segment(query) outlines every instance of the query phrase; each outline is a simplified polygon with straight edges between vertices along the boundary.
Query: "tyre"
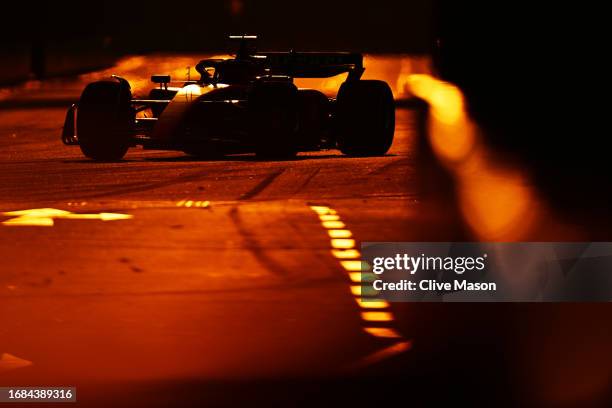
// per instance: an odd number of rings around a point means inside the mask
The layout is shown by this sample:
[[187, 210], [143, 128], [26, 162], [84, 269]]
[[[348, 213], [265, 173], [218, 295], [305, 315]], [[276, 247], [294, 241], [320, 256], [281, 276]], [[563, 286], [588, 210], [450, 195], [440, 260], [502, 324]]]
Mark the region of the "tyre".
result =
[[127, 83], [113, 79], [90, 83], [84, 90], [79, 100], [77, 116], [77, 131], [80, 149], [86, 157], [100, 161], [118, 161], [126, 154], [129, 146], [130, 132], [133, 126], [135, 115], [130, 103], [131, 99], [131, 92]]
[[258, 157], [269, 159], [286, 159], [294, 157], [297, 152], [298, 106], [297, 89], [291, 82], [259, 82], [254, 85], [249, 97], [249, 103], [251, 118], [251, 129], [255, 151]]
[[338, 147], [344, 154], [356, 156], [371, 156], [384, 155], [392, 145], [395, 127], [395, 114], [394, 101], [391, 89], [384, 81], [372, 80], [359, 80], [361, 81], [346, 82], [341, 85], [337, 98], [336, 115], [336, 134]]
[[324, 94], [316, 90], [308, 89], [300, 89], [298, 92], [298, 110], [299, 118], [298, 139], [299, 147], [303, 147], [307, 150], [315, 149], [319, 147], [325, 131], [329, 125], [329, 100]]

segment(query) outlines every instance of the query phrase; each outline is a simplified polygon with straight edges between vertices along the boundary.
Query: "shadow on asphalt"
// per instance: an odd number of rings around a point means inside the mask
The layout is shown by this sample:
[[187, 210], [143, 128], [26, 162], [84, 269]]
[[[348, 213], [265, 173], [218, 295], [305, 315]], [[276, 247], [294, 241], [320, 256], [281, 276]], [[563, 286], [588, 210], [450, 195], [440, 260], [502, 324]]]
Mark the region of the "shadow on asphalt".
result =
[[[163, 163], [164, 162], [171, 163], [208, 162], [212, 163], [217, 162], [259, 162], [263, 163], [270, 162], [277, 163], [302, 161], [306, 160], [335, 159], [362, 159], [368, 157], [357, 157], [347, 156], [340, 154], [335, 155], [331, 154], [311, 156], [299, 156], [289, 159], [260, 159], [253, 155], [244, 154], [246, 155], [231, 155], [213, 158], [199, 158], [187, 155], [183, 155], [170, 157], [153, 157], [133, 158], [123, 159], [118, 161], [98, 162], [86, 158], [80, 159], [69, 159], [61, 161], [64, 163], [108, 163], [157, 162]], [[397, 154], [388, 154], [384, 156], [367, 156], [370, 157], [397, 157]]]
[[33, 99], [11, 99], [0, 101], [0, 109], [7, 110], [39, 109], [54, 108], [64, 108], [68, 109], [72, 104], [76, 102], [78, 98], [42, 98], [40, 99], [37, 98]]

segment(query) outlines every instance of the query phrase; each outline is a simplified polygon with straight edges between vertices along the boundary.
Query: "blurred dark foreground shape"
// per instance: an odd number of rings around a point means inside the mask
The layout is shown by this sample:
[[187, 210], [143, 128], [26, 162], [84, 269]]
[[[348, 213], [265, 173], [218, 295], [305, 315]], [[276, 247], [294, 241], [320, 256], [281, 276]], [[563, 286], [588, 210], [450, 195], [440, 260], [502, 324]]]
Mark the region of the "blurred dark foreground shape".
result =
[[[486, 176], [473, 171], [489, 167], [469, 166], [461, 168], [451, 161], [443, 162], [430, 144], [436, 135], [422, 135], [421, 168], [427, 169], [425, 201], [455, 203], [444, 211], [451, 211], [461, 206], [461, 189], [466, 181], [479, 199], [474, 209], [485, 208], [492, 210], [471, 226], [469, 217], [464, 218], [465, 236], [457, 235], [456, 240], [610, 241], [612, 237], [610, 209], [612, 191], [608, 133], [609, 121], [596, 97], [610, 76], [598, 74], [602, 38], [595, 32], [602, 27], [595, 17], [597, 11], [576, 3], [538, 5], [532, 2], [465, 2], [437, 1], [435, 12], [436, 31], [432, 48], [438, 78], [454, 85], [442, 91], [452, 91], [456, 85], [463, 95], [467, 112], [477, 128], [474, 132], [484, 147], [475, 163], [489, 162], [526, 177], [518, 181], [503, 177], [503, 172], [493, 174], [491, 186], [485, 184]], [[464, 387], [457, 397], [494, 405], [525, 406], [608, 406], [612, 398], [612, 359], [608, 350], [612, 340], [612, 327], [608, 322], [612, 307], [608, 303], [568, 304], [509, 303], [483, 304], [395, 303], [394, 308], [404, 334], [414, 341], [411, 367], [430, 379], [439, 374], [440, 384], [460, 384]], [[484, 224], [504, 217], [525, 199], [525, 191], [536, 192], [539, 201], [528, 199], [516, 214], [529, 214], [530, 209], [537, 206], [539, 220], [526, 229], [489, 231]], [[576, 26], [581, 20], [591, 25], [587, 28]], [[465, 210], [455, 212], [466, 216]]]
[[600, 100], [611, 74], [602, 70], [603, 58], [601, 44], [603, 40], [602, 23], [598, 17], [598, 10], [575, 2], [539, 4], [527, 1], [492, 3], [439, 1], [437, 9], [437, 36], [433, 52], [440, 77], [459, 86], [466, 96], [469, 113], [484, 131], [487, 143], [502, 153], [508, 161], [518, 163], [530, 172], [537, 187], [554, 210], [570, 222], [588, 226], [590, 239], [610, 239], [611, 223], [609, 211], [612, 198], [608, 116], [602, 111], [605, 104]]

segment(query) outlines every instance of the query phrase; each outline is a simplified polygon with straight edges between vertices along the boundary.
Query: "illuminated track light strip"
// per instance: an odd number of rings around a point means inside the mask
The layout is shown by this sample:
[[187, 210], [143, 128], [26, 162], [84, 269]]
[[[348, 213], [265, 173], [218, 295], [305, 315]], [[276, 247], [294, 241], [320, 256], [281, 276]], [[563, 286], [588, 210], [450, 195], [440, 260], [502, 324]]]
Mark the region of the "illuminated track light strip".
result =
[[332, 238], [350, 238], [353, 236], [352, 235], [351, 231], [344, 229], [331, 229], [329, 230], [328, 231], [328, 235]]
[[339, 249], [353, 249], [355, 245], [355, 240], [353, 239], [331, 239], [331, 244], [332, 248]]
[[322, 221], [322, 224], [324, 228], [329, 229], [342, 229], [346, 227], [346, 225], [341, 221]]
[[[377, 276], [369, 271], [372, 267], [361, 260], [361, 252], [355, 248], [356, 242], [351, 231], [347, 229], [336, 210], [325, 206], [309, 206], [318, 215], [322, 226], [326, 229], [330, 239], [331, 253], [339, 262], [348, 275], [351, 282], [350, 291], [361, 310], [360, 315], [364, 325], [363, 330], [368, 334], [378, 338], [391, 339], [402, 339], [402, 335], [394, 329], [387, 326], [394, 321], [394, 315], [389, 310], [390, 304], [386, 301], [375, 297], [380, 293], [368, 285], [363, 285], [364, 282], [373, 282]], [[367, 358], [378, 359], [411, 349], [411, 342], [404, 341], [381, 351], [381, 355], [376, 354]]]
[[341, 266], [346, 270], [350, 272], [361, 272], [362, 262], [363, 261], [357, 260], [343, 260], [341, 261], [340, 262]]
[[181, 200], [176, 203], [177, 208], [178, 207], [186, 207], [190, 208], [192, 207], [203, 208], [207, 208], [211, 205], [209, 201], [201, 201], [185, 200]]
[[363, 311], [365, 312], [361, 312], [361, 316], [364, 321], [373, 322], [387, 322], [395, 320], [391, 312], [372, 311]]
[[362, 283], [367, 282], [365, 283], [374, 282], [376, 279], [376, 275], [371, 273], [355, 272], [349, 272], [349, 276], [352, 282], [358, 283]]
[[357, 303], [361, 308], [366, 309], [385, 309], [389, 307], [389, 303], [387, 301], [378, 299], [371, 299], [358, 297], [354, 297]]
[[310, 206], [310, 208], [318, 214], [321, 215], [336, 214], [338, 213], [334, 210], [326, 206]]
[[331, 252], [334, 257], [338, 259], [358, 259], [362, 256], [361, 255], [359, 251], [354, 249], [332, 249]]
[[362, 295], [362, 289], [361, 285], [351, 285], [350, 290], [352, 295], [356, 297], [361, 297]]
[[365, 328], [364, 331], [376, 337], [391, 338], [395, 338], [397, 339], [402, 337], [396, 330], [389, 328], [371, 327], [373, 328]]
[[354, 296], [359, 297], [377, 298], [379, 291], [378, 291], [374, 289], [370, 286], [363, 286], [360, 281], [355, 283], [357, 284], [351, 285], [351, 292]]

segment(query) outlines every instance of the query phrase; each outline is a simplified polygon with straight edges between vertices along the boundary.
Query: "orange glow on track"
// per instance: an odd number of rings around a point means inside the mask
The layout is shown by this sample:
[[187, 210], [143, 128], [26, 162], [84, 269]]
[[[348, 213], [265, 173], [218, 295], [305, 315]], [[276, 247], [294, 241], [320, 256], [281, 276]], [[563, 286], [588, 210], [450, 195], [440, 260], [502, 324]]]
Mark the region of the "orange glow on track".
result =
[[[146, 97], [153, 85], [150, 81], [150, 76], [154, 74], [169, 74], [175, 84], [170, 86], [181, 86], [181, 81], [199, 79], [199, 75], [194, 68], [201, 59], [232, 58], [230, 54], [195, 54], [191, 55], [179, 54], [160, 54], [151, 56], [135, 55], [125, 57], [119, 60], [115, 66], [101, 71], [80, 75], [79, 80], [83, 82], [91, 82], [114, 74], [124, 77], [130, 82], [135, 97]], [[366, 54], [364, 58], [365, 71], [362, 79], [376, 79], [383, 80], [389, 84], [396, 99], [405, 99], [414, 96], [408, 81], [413, 74], [428, 74], [432, 73], [431, 60], [428, 56], [398, 54], [394, 55], [378, 55]], [[306, 88], [317, 89], [329, 96], [335, 96], [339, 88], [346, 78], [347, 73], [329, 78], [295, 78], [295, 84], [300, 88]]]
[[[401, 55], [403, 54], [391, 55], [364, 55], [364, 66], [366, 69], [363, 75], [363, 79], [374, 79], [383, 80], [389, 84], [396, 99], [405, 99], [412, 96], [411, 90], [407, 83], [409, 76], [415, 74], [431, 74], [431, 59], [427, 56]], [[335, 96], [339, 88], [346, 78], [347, 74], [342, 74], [329, 78], [298, 78], [294, 81], [299, 88], [311, 88], [320, 90], [328, 96]]]
[[373, 364], [411, 349], [412, 344], [409, 340], [405, 342], [399, 342], [392, 345], [371, 355], [365, 360], [363, 361], [363, 365], [369, 365]]
[[373, 336], [383, 338], [401, 338], [401, 336], [398, 332], [393, 329], [376, 327], [367, 327], [363, 329], [367, 333]]
[[116, 65], [105, 70], [81, 75], [79, 79], [84, 82], [92, 82], [107, 77], [114, 74], [124, 77], [129, 81], [135, 96], [140, 97], [146, 97], [149, 90], [155, 85], [150, 82], [151, 75], [156, 74], [170, 74], [173, 82], [177, 82], [186, 81], [189, 74], [191, 80], [195, 80], [199, 79], [199, 75], [194, 68], [197, 63], [202, 59], [215, 58], [231, 58], [230, 54], [214, 55], [202, 55], [196, 54], [190, 55], [180, 54], [182, 55], [166, 54], [167, 55], [145, 56], [138, 55], [125, 57], [119, 60]]

